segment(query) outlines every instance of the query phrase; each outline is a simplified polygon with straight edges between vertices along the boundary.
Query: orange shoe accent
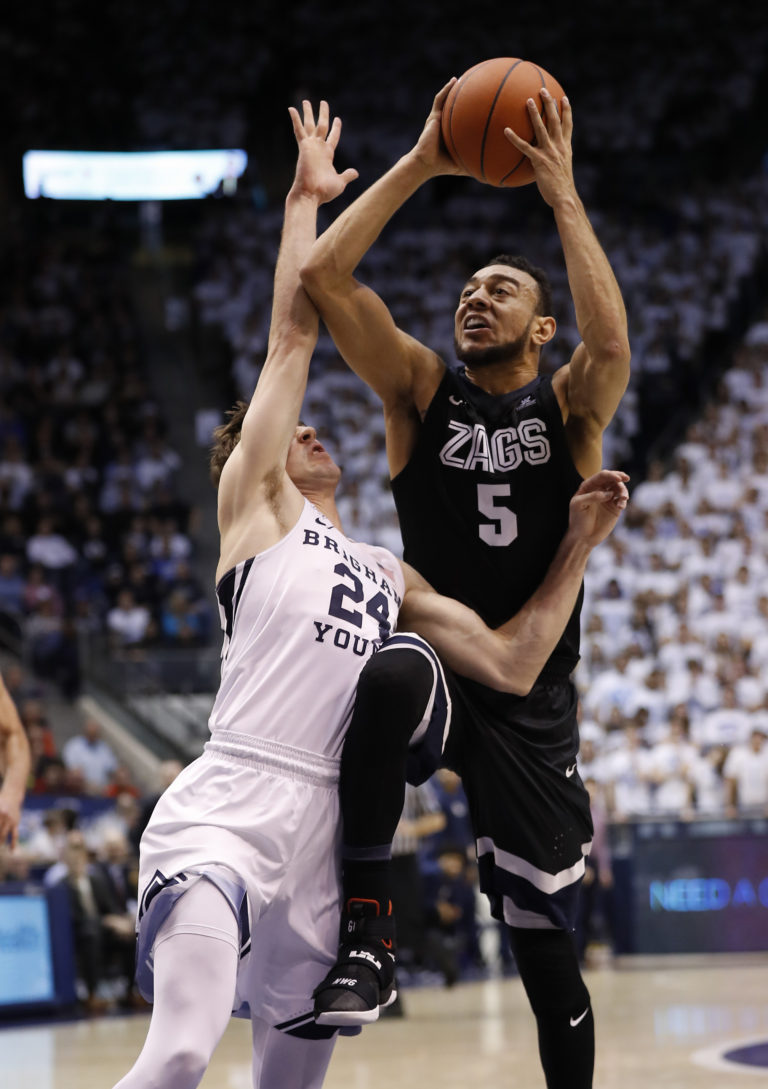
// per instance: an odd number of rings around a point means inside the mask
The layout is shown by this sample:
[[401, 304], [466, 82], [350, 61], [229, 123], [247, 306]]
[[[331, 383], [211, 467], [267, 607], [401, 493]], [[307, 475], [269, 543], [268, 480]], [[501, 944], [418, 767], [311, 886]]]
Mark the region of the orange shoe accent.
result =
[[[346, 909], [349, 913], [351, 904], [368, 904], [375, 905], [377, 917], [381, 915], [381, 905], [378, 900], [366, 898], [352, 897], [346, 901]], [[393, 940], [378, 939], [385, 948], [390, 951], [394, 948], [394, 944]], [[387, 902], [387, 910], [386, 915], [391, 916], [393, 912], [393, 906], [390, 898]]]
[[[349, 913], [350, 907], [353, 903], [368, 904], [376, 905], [376, 914], [377, 916], [381, 914], [381, 906], [379, 900], [355, 897], [351, 897], [346, 903], [346, 909]], [[390, 903], [390, 909], [388, 914], [391, 914], [391, 900]]]

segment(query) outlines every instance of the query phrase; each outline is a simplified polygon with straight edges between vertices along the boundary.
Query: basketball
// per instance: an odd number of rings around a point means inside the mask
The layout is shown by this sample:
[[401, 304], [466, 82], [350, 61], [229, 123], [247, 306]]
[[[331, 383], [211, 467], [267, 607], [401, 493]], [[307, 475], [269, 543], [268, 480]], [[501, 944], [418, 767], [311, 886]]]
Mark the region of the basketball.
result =
[[544, 86], [552, 95], [562, 116], [563, 87], [547, 72], [532, 62], [516, 58], [495, 58], [478, 63], [463, 74], [450, 91], [442, 112], [442, 135], [453, 161], [479, 181], [496, 186], [513, 187], [528, 184], [534, 180], [534, 171], [529, 159], [504, 137], [504, 128], [509, 127], [527, 142], [533, 142], [533, 128], [526, 103], [531, 96], [536, 101], [543, 117], [544, 108], [539, 91]]

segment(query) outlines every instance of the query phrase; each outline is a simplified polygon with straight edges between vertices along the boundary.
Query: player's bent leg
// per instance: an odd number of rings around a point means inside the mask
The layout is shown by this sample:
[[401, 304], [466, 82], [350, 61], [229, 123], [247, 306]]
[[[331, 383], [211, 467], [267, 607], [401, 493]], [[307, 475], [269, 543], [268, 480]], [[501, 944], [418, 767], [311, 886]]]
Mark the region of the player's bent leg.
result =
[[540, 1056], [545, 1075], [547, 1089], [592, 1089], [595, 1049], [594, 1024], [589, 993], [581, 975], [576, 948], [571, 935], [563, 930], [538, 930], [509, 927], [510, 941], [520, 975], [537, 1023]]
[[[230, 1018], [235, 997], [239, 938], [237, 920], [222, 893], [210, 882], [202, 879], [180, 898], [158, 933], [154, 955], [154, 1006], [145, 1044], [133, 1068], [114, 1089], [196, 1089]], [[205, 927], [205, 933], [190, 930]]]
[[[316, 1018], [320, 1024], [347, 1026], [366, 1024], [378, 1019], [380, 1009], [394, 1001], [395, 924], [391, 909], [389, 868], [391, 844], [403, 807], [406, 778], [421, 782], [437, 767], [450, 715], [450, 704], [439, 659], [424, 640], [408, 634], [397, 634], [369, 660], [361, 673], [354, 710], [343, 748], [340, 775], [340, 801], [344, 831], [342, 857], [344, 910], [341, 918], [339, 951], [336, 964], [314, 993]], [[415, 744], [421, 761], [413, 760]], [[414, 780], [413, 768], [420, 777]]]
[[[423, 770], [420, 782], [427, 778], [439, 763], [443, 735], [449, 715], [445, 705], [448, 699], [439, 660], [427, 643], [415, 635], [399, 634], [392, 637], [366, 664], [359, 678], [354, 708], [342, 750], [339, 791], [344, 830], [343, 858], [365, 860], [367, 853], [391, 853], [391, 842], [402, 812], [406, 778], [415, 779], [409, 774], [411, 762], [409, 750], [416, 740], [420, 748], [438, 731], [440, 742], [432, 756], [432, 766]], [[433, 730], [433, 718], [439, 730]]]
[[318, 1089], [322, 1086], [331, 1057], [337, 1034], [325, 1039], [304, 1039], [280, 1031], [257, 1018], [252, 1018], [253, 1057], [253, 1089]]

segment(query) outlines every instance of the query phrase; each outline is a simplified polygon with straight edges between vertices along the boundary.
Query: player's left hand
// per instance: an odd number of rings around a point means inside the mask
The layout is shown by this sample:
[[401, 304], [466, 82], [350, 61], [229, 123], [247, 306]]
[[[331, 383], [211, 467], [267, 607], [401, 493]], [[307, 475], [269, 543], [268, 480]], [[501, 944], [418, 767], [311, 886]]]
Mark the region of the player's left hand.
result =
[[303, 118], [295, 107], [288, 107], [298, 147], [298, 157], [295, 176], [292, 188], [292, 193], [313, 197], [321, 204], [332, 200], [341, 194], [349, 183], [358, 177], [358, 171], [351, 167], [338, 174], [333, 162], [341, 131], [341, 119], [337, 116], [331, 124], [328, 102], [321, 100], [316, 121], [311, 103], [303, 99]]
[[431, 109], [417, 143], [409, 153], [412, 158], [419, 163], [429, 177], [444, 175], [464, 175], [468, 176], [468, 172], [457, 164], [448, 152], [442, 136], [442, 112], [450, 92], [457, 81], [453, 76], [441, 89], [434, 98]]
[[572, 165], [572, 114], [569, 100], [564, 96], [561, 101], [562, 115], [561, 121], [555, 100], [545, 87], [540, 92], [544, 107], [546, 122], [541, 117], [535, 101], [529, 98], [528, 111], [533, 127], [535, 143], [529, 143], [508, 127], [504, 131], [504, 135], [517, 149], [528, 157], [534, 169], [537, 186], [545, 202], [553, 207], [562, 199], [576, 194]]
[[613, 529], [622, 511], [626, 507], [628, 500], [628, 492], [625, 482], [630, 479], [625, 472], [610, 470], [601, 470], [584, 481], [570, 501], [569, 516], [569, 529], [576, 534], [586, 543], [593, 547], [605, 539]]

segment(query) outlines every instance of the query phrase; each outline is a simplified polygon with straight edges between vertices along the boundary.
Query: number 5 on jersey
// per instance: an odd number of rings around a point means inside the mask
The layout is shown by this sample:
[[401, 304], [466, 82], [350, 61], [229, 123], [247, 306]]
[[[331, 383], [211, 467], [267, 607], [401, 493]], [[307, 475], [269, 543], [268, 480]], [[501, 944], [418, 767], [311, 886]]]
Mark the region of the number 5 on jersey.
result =
[[518, 531], [516, 514], [504, 503], [505, 499], [509, 500], [511, 495], [511, 486], [507, 484], [477, 484], [478, 511], [488, 518], [490, 522], [481, 522], [478, 528], [479, 537], [489, 546], [506, 546], [516, 539]]

